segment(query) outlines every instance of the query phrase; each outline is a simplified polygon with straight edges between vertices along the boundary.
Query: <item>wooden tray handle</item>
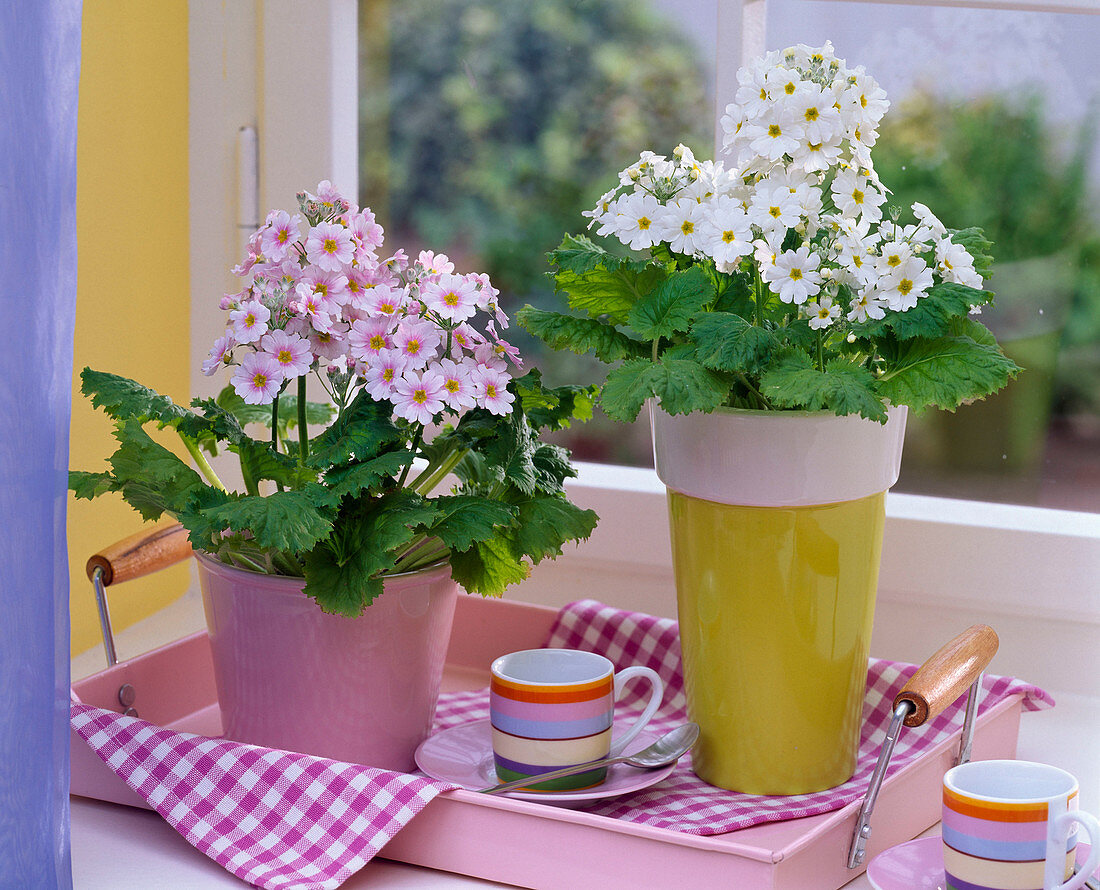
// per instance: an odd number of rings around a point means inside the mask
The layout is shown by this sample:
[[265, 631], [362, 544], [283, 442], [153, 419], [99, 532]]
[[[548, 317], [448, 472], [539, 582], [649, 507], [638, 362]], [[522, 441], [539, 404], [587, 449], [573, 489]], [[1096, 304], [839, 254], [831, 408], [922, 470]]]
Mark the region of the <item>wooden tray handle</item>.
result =
[[96, 567], [103, 570], [102, 582], [105, 586], [137, 578], [167, 567], [188, 557], [192, 551], [187, 532], [182, 525], [174, 521], [162, 522], [151, 528], [142, 530], [101, 550], [88, 560], [86, 568], [89, 579], [93, 577]]
[[979, 624], [970, 627], [942, 647], [925, 662], [893, 701], [895, 710], [901, 702], [909, 702], [915, 708], [904, 720], [905, 726], [919, 726], [936, 716], [963, 694], [985, 669], [996, 652], [999, 644], [998, 636], [991, 627]]

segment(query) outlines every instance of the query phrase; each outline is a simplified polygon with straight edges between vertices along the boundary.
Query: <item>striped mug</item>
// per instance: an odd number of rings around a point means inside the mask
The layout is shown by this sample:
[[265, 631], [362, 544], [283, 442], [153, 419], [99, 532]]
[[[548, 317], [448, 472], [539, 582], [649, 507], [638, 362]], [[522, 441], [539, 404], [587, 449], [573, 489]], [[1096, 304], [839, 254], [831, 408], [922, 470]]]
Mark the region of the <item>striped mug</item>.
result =
[[[496, 659], [491, 666], [490, 708], [492, 745], [497, 776], [503, 782], [531, 777], [567, 766], [584, 764], [621, 753], [650, 720], [662, 701], [663, 685], [657, 673], [644, 666], [630, 666], [616, 673], [612, 662], [603, 656], [580, 650], [549, 648], [514, 652]], [[614, 703], [619, 697], [627, 680], [643, 676], [651, 685], [647, 707], [624, 734], [612, 741]], [[607, 770], [605, 766], [540, 784], [532, 791], [568, 791], [595, 786], [605, 780]]]
[[[1095, 817], [1078, 811], [1078, 783], [1071, 774], [1054, 766], [1024, 761], [994, 760], [970, 762], [950, 769], [944, 776], [942, 831], [946, 890], [1078, 890], [1100, 863], [1100, 827]], [[1074, 874], [1078, 825], [1085, 827], [1092, 847], [1087, 861], [1079, 874]]]

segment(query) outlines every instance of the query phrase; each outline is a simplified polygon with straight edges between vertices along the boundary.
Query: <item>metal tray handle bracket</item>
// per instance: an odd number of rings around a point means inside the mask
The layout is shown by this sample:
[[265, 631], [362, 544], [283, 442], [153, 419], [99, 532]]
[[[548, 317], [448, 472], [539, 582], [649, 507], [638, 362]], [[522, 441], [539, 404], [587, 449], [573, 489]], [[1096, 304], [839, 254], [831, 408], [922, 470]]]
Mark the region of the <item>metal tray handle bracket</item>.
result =
[[847, 867], [853, 869], [863, 865], [866, 853], [866, 844], [871, 832], [871, 816], [902, 725], [916, 727], [937, 716], [969, 687], [969, 694], [956, 764], [967, 762], [970, 758], [974, 727], [983, 672], [997, 651], [999, 640], [993, 629], [985, 625], [974, 625], [943, 646], [926, 661], [895, 698], [893, 715], [854, 829]]

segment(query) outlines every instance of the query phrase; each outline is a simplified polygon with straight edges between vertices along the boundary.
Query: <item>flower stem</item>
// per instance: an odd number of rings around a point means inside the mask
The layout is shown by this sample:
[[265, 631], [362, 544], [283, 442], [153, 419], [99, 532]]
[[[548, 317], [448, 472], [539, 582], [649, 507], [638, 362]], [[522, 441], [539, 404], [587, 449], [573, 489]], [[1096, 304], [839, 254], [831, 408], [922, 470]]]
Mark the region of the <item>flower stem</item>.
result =
[[205, 456], [198, 447], [197, 443], [188, 437], [181, 434], [180, 437], [188, 451], [194, 460], [202, 476], [206, 479], [209, 484], [223, 492], [227, 492], [226, 488], [209, 463]]
[[441, 480], [457, 466], [469, 451], [469, 449], [457, 449], [448, 457], [435, 466], [430, 465], [409, 484], [412, 489], [423, 495], [429, 494]]
[[306, 416], [307, 407], [306, 402], [306, 377], [303, 375], [298, 378], [298, 392], [297, 407], [299, 434], [299, 441], [300, 463], [305, 464], [309, 454], [309, 446]]
[[[417, 428], [410, 449], [414, 459], [422, 439], [422, 435], [424, 428], [423, 424], [417, 424]], [[398, 488], [403, 487], [407, 478], [411, 466], [411, 462], [404, 467], [397, 484]]]
[[754, 291], [756, 314], [756, 320], [755, 322], [758, 327], [763, 327], [764, 323], [764, 306], [767, 298], [764, 295], [764, 286], [759, 269], [754, 265]]

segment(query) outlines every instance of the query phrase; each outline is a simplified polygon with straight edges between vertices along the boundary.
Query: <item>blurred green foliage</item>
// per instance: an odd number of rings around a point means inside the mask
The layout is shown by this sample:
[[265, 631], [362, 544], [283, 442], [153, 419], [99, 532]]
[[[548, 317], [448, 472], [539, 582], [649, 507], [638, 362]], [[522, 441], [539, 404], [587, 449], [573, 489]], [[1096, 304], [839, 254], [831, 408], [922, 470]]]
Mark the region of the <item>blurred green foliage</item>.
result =
[[[703, 157], [713, 156], [713, 74], [675, 21], [660, 16], [649, 3], [627, 0], [360, 0], [360, 203], [371, 206], [397, 243], [441, 245], [460, 269], [484, 269], [502, 295], [502, 306], [511, 314], [526, 302], [549, 308], [555, 302], [546, 256], [566, 232], [581, 232], [588, 221], [580, 215], [617, 183], [617, 174], [647, 148], [667, 155], [681, 141]], [[652, 459], [647, 433], [609, 422], [598, 409], [593, 421], [558, 435], [582, 459], [644, 464]], [[603, 370], [593, 358], [553, 352], [514, 325], [507, 334], [550, 381], [584, 383], [602, 379]]]
[[384, 146], [384, 153], [364, 151], [362, 178], [364, 198], [390, 227], [425, 243], [451, 244], [475, 257], [501, 291], [528, 299], [532, 291], [548, 288], [545, 254], [559, 242], [563, 231], [578, 231], [586, 221], [579, 215], [615, 184], [617, 173], [647, 147], [667, 154], [680, 140], [710, 157], [714, 115], [706, 93], [710, 77], [699, 62], [697, 49], [670, 23], [636, 0], [540, 0], [530, 3], [513, 0], [407, 0], [385, 3], [364, 1], [361, 25], [363, 52], [387, 55], [384, 70], [367, 58], [361, 94], [364, 143]]

